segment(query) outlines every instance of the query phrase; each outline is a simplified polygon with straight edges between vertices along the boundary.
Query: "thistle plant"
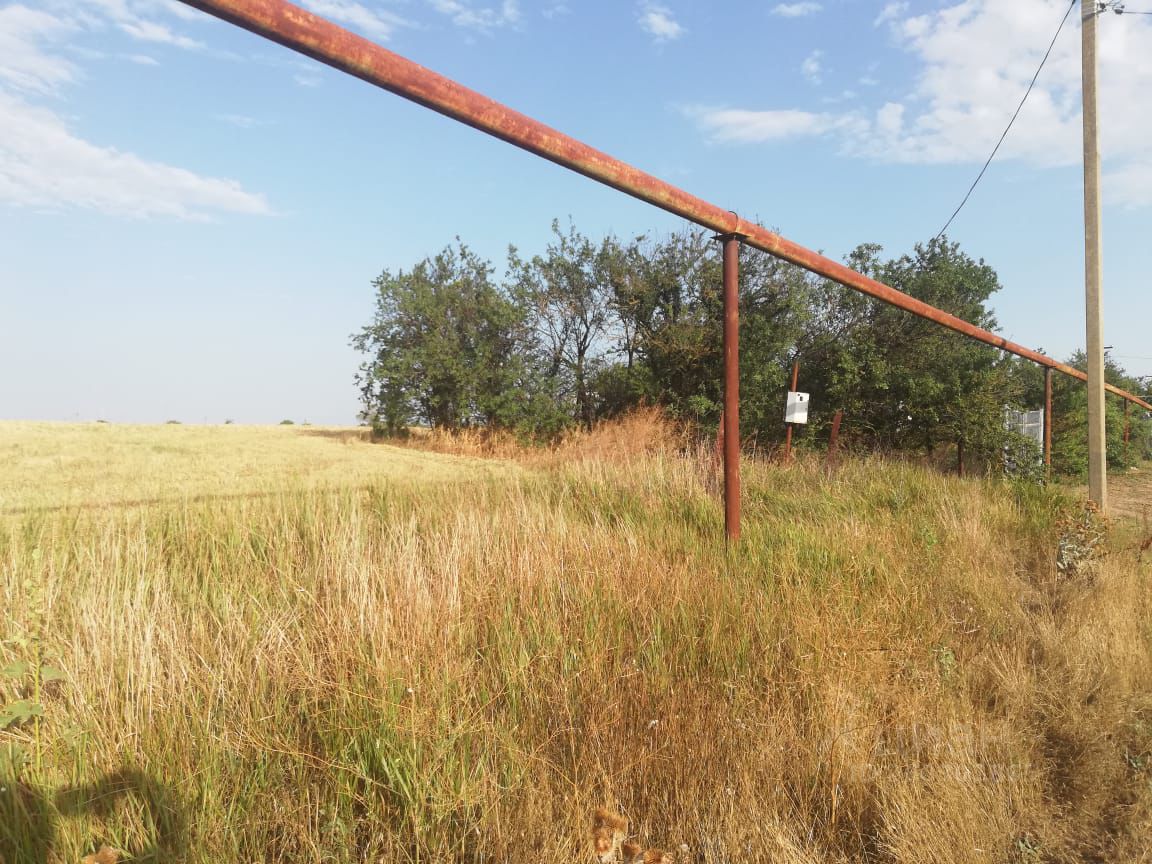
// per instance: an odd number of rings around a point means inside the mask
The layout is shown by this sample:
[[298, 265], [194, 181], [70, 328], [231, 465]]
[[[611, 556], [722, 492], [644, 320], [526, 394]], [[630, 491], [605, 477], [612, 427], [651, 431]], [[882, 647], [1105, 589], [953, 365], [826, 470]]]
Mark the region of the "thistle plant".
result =
[[[0, 731], [12, 732], [30, 727], [35, 771], [38, 775], [42, 770], [43, 748], [44, 694], [46, 685], [64, 678], [60, 669], [47, 665], [43, 647], [43, 638], [47, 616], [45, 597], [39, 575], [39, 550], [33, 550], [33, 577], [29, 581], [29, 621], [24, 635], [2, 642], [3, 648], [16, 654], [17, 658], [0, 670]], [[17, 742], [8, 742], [7, 755], [13, 775], [18, 775], [27, 763], [27, 751]]]

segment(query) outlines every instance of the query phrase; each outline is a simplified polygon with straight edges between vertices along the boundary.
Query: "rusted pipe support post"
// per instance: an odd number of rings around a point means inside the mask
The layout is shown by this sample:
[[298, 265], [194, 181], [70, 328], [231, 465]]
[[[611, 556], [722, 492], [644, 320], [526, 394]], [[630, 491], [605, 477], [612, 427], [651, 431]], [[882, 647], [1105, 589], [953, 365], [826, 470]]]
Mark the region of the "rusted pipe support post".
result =
[[722, 242], [724, 323], [723, 330], [724, 375], [723, 414], [724, 507], [726, 540], [730, 543], [737, 541], [740, 535], [740, 464], [739, 389], [739, 267], [740, 235], [728, 234], [715, 238]]
[[1043, 455], [1046, 474], [1051, 477], [1053, 428], [1053, 369], [1045, 367], [1044, 372], [1044, 424]]
[[[790, 461], [793, 430], [793, 423], [786, 423], [786, 430], [784, 450], [784, 457], [786, 462]], [[798, 377], [799, 365], [798, 360], [793, 362], [790, 384], [790, 392], [796, 392], [798, 385]]]
[[1129, 453], [1129, 448], [1131, 433], [1131, 423], [1130, 419], [1131, 411], [1131, 403], [1125, 399], [1124, 406], [1124, 428], [1123, 432], [1124, 458], [1127, 463]]

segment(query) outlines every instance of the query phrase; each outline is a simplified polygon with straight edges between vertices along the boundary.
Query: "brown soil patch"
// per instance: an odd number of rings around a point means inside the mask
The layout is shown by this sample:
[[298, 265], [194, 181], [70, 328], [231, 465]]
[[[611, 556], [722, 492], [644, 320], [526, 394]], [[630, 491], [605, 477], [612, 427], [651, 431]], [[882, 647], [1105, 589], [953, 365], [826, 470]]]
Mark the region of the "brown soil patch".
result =
[[1152, 464], [1146, 464], [1138, 469], [1134, 469], [1123, 476], [1110, 477], [1109, 504], [1113, 516], [1135, 518], [1152, 522]]

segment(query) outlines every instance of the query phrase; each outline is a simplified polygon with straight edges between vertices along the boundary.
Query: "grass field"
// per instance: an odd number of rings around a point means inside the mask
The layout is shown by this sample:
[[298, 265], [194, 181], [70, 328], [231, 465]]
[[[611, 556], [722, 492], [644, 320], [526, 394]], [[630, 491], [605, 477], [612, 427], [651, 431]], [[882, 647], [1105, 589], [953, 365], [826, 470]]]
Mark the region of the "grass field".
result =
[[1, 703], [25, 697], [44, 712], [0, 733], [0, 858], [7, 864], [75, 861], [106, 842], [146, 861], [590, 862], [589, 814], [600, 805], [623, 811], [633, 836], [695, 862], [1150, 862], [1152, 857], [1152, 568], [1135, 529], [1120, 531], [1093, 552], [1097, 528], [1075, 505], [1046, 489], [940, 476], [915, 467], [848, 460], [834, 476], [803, 460], [789, 467], [746, 464], [746, 531], [738, 549], [725, 551], [712, 466], [668, 448], [634, 446], [653, 431], [623, 428], [603, 447], [577, 441], [546, 459], [488, 461], [373, 444], [337, 430], [0, 424], [0, 663], [10, 674]]
[[31, 422], [0, 422], [0, 516], [50, 509], [172, 503], [205, 498], [265, 495], [292, 490], [359, 487], [387, 482], [425, 485], [509, 474], [518, 469], [511, 463], [431, 453], [384, 445], [366, 446], [367, 430], [325, 427], [274, 426], [270, 427], [165, 425], [149, 426]]

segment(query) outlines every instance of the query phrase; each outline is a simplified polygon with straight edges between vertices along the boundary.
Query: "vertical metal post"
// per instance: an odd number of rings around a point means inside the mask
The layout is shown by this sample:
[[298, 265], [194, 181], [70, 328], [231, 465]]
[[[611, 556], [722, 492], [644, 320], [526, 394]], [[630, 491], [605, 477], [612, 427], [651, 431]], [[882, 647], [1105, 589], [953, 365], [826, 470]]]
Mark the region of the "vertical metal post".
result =
[[1099, 0], [1082, 0], [1082, 74], [1085, 270], [1086, 334], [1088, 396], [1088, 453], [1089, 497], [1103, 511], [1107, 510], [1105, 387], [1102, 310], [1102, 256], [1100, 210], [1100, 162], [1097, 133], [1097, 61], [1096, 36], [1101, 7]]
[[[786, 433], [784, 451], [785, 461], [791, 458], [791, 448], [793, 432], [793, 423], [786, 423]], [[798, 386], [798, 377], [799, 365], [798, 360], [793, 363], [791, 376], [790, 391], [795, 392]]]
[[740, 464], [739, 389], [739, 323], [738, 292], [740, 235], [724, 235], [718, 238], [722, 241], [724, 326], [723, 331], [724, 374], [723, 447], [724, 471], [724, 504], [726, 537], [729, 544], [738, 541], [740, 534]]
[[1053, 377], [1053, 369], [1046, 367], [1044, 371], [1044, 434], [1043, 447], [1044, 463], [1047, 475], [1051, 476], [1053, 428]]
[[1125, 463], [1127, 462], [1129, 454], [1129, 445], [1131, 434], [1131, 421], [1130, 423], [1131, 403], [1125, 399], [1124, 406], [1124, 428], [1123, 432], [1124, 454]]

